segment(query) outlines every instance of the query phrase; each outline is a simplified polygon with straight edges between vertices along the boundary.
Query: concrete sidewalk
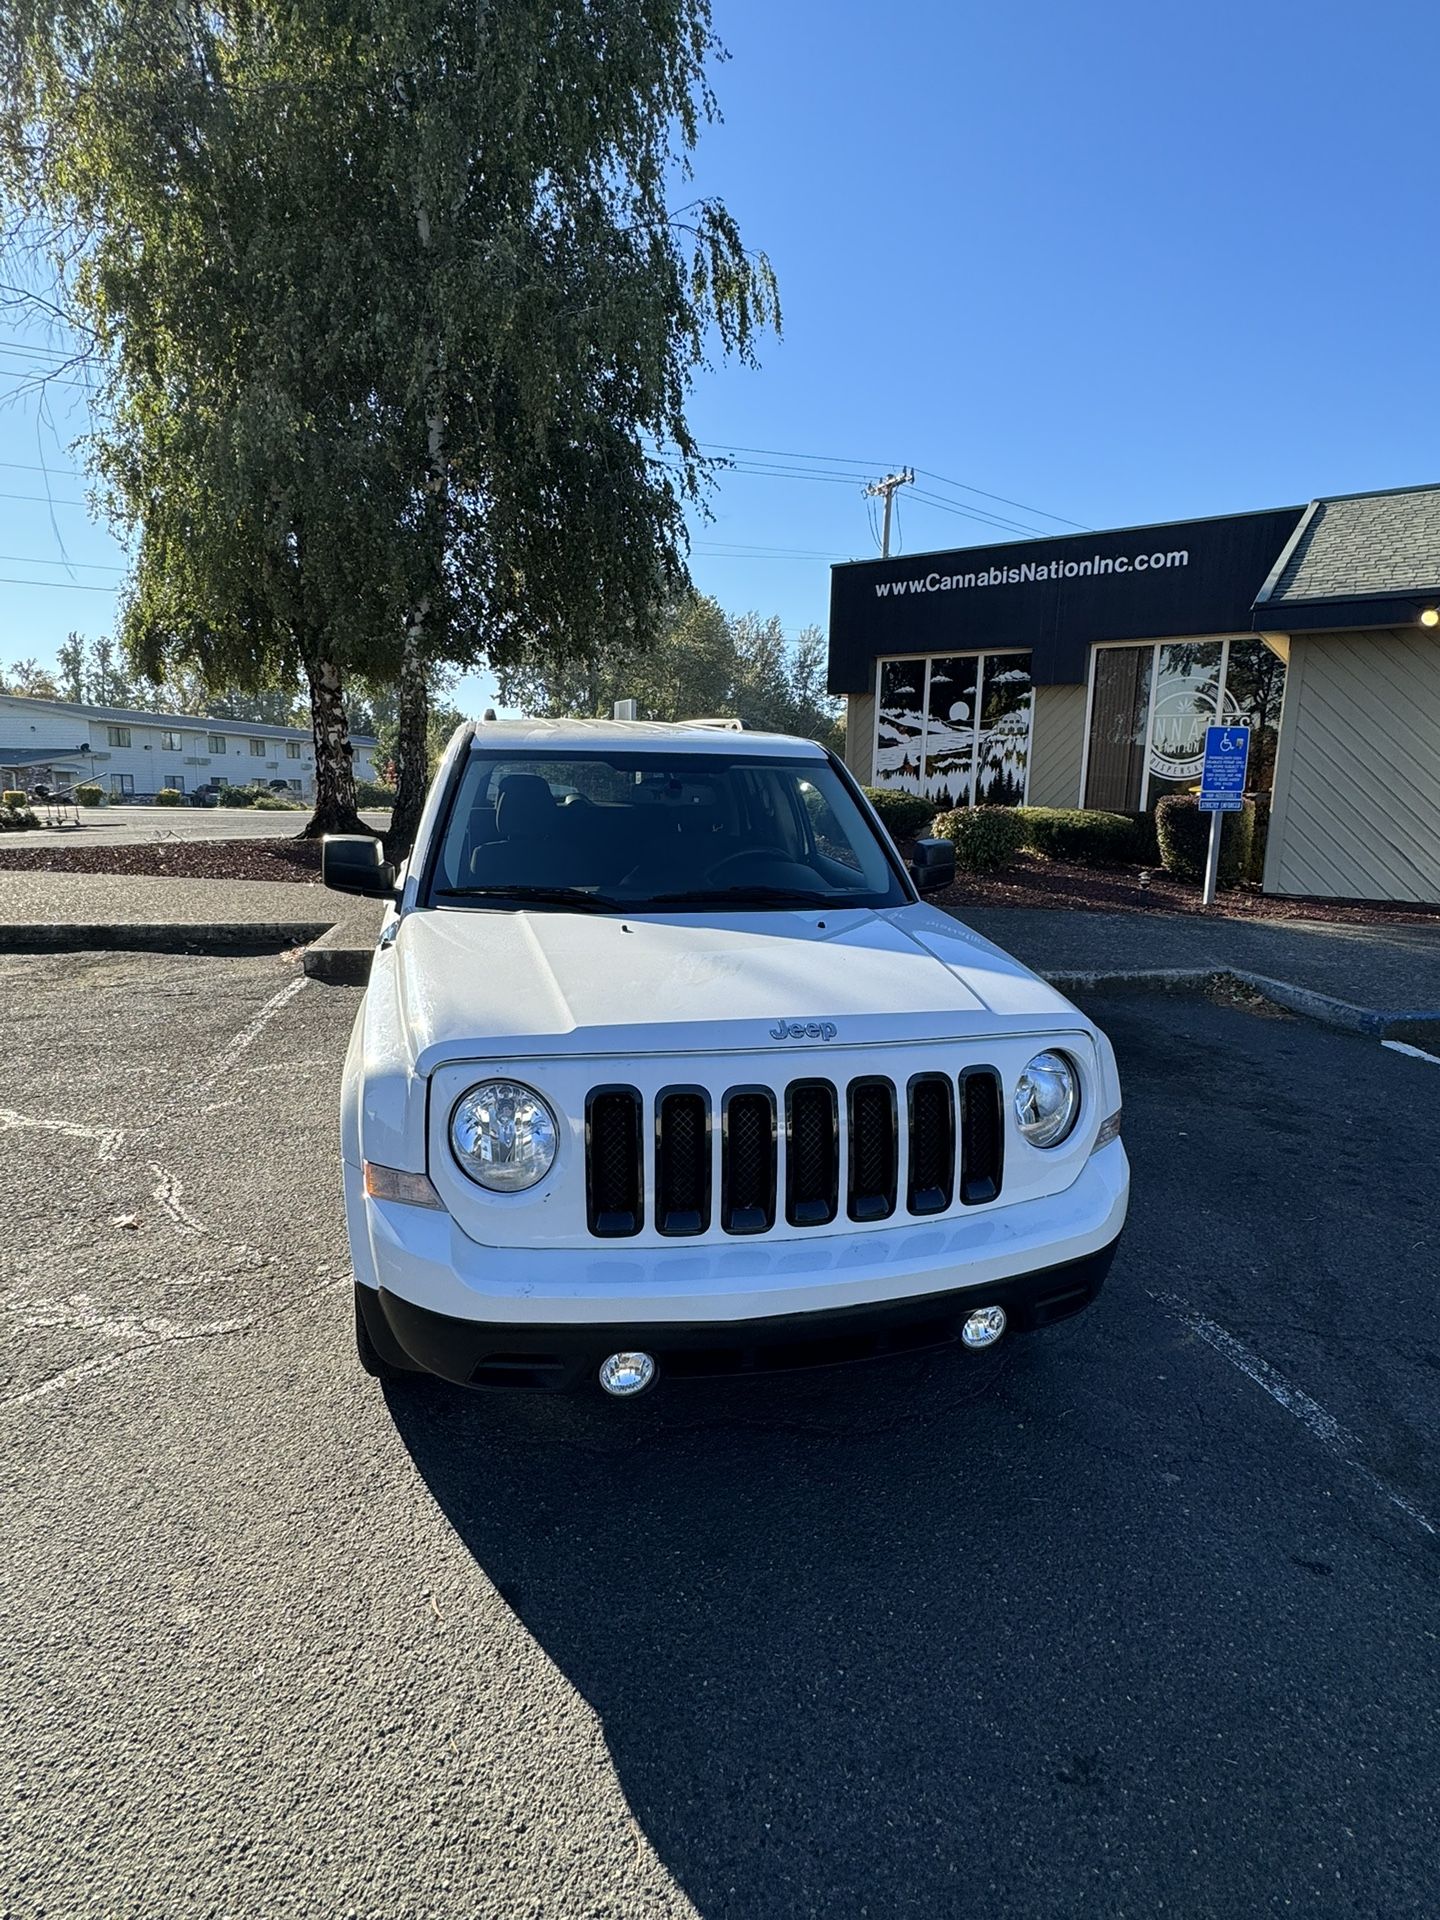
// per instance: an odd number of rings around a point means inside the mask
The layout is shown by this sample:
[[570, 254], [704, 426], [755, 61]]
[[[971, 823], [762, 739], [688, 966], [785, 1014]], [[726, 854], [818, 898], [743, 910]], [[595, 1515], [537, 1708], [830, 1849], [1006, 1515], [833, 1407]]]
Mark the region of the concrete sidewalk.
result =
[[313, 885], [279, 882], [238, 882], [141, 876], [0, 870], [0, 951], [57, 951], [71, 949], [157, 948], [163, 950], [305, 945], [326, 933], [337, 920], [337, 896]]
[[[70, 847], [97, 847], [159, 843], [286, 838], [296, 836], [310, 815], [308, 807], [286, 811], [246, 808], [162, 808], [151, 806], [110, 806], [81, 810], [78, 824], [36, 829], [7, 840], [6, 844], [23, 849]], [[362, 812], [362, 821], [379, 832], [388, 828], [390, 815], [387, 810]], [[43, 803], [34, 809], [43, 818]]]

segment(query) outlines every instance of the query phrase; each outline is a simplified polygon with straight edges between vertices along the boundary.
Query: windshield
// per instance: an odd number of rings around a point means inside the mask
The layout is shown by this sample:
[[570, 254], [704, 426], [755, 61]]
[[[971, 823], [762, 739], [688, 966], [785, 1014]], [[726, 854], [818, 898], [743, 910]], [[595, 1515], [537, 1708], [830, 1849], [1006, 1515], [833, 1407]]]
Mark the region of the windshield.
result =
[[591, 752], [473, 752], [458, 785], [431, 875], [429, 904], [451, 907], [550, 907], [582, 911], [668, 909], [896, 906], [911, 897], [885, 848], [845, 784], [826, 760], [816, 757], [616, 750]]

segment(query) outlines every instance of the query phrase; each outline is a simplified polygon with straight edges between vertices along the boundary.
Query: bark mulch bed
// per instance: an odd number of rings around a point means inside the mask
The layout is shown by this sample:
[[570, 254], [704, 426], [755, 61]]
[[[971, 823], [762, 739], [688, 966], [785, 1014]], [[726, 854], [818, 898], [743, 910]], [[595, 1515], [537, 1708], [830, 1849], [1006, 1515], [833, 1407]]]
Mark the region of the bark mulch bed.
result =
[[320, 842], [281, 839], [199, 841], [158, 840], [132, 845], [41, 847], [15, 846], [8, 835], [0, 848], [0, 873], [10, 870], [152, 876], [233, 881], [274, 881], [320, 885]]
[[[1440, 905], [1413, 907], [1383, 903], [1264, 896], [1253, 884], [1220, 891], [1214, 908], [1202, 907], [1200, 886], [1177, 880], [1158, 868], [1097, 869], [1023, 854], [1016, 864], [994, 875], [961, 875], [954, 886], [927, 897], [963, 917], [967, 908], [1017, 907], [1096, 912], [1164, 912], [1210, 917], [1276, 921], [1317, 921], [1332, 924], [1440, 926]], [[1148, 874], [1147, 884], [1141, 885], [1141, 872]]]
[[[927, 897], [963, 917], [969, 908], [1021, 907], [1096, 912], [1159, 912], [1280, 921], [1308, 920], [1335, 924], [1440, 926], [1440, 905], [1427, 907], [1266, 897], [1251, 885], [1222, 892], [1214, 909], [1200, 906], [1200, 887], [1173, 879], [1159, 868], [1095, 869], [1024, 854], [1014, 866], [991, 876], [962, 876], [954, 886]], [[208, 841], [155, 841], [128, 846], [28, 848], [11, 843], [0, 845], [0, 870], [107, 873], [226, 880], [268, 880], [320, 884], [320, 842], [283, 839]], [[1148, 871], [1148, 884], [1141, 886], [1141, 871]]]

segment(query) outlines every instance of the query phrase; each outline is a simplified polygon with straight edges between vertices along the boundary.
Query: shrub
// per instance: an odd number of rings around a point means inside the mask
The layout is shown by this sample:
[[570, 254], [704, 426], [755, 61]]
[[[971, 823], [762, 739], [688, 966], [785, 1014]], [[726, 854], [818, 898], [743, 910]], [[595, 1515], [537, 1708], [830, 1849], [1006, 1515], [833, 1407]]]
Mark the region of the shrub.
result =
[[[1163, 797], [1156, 806], [1156, 824], [1162, 862], [1166, 870], [1180, 878], [1198, 882], [1203, 880], [1210, 834], [1210, 816], [1200, 811], [1195, 795], [1173, 794]], [[1241, 811], [1223, 815], [1218, 879], [1221, 887], [1237, 886], [1248, 870], [1253, 840], [1254, 808], [1248, 800]]]
[[1253, 824], [1251, 849], [1245, 875], [1246, 879], [1257, 885], [1262, 884], [1270, 823], [1272, 796], [1267, 792], [1256, 795], [1251, 803], [1253, 807]]
[[1027, 829], [1018, 809], [1001, 807], [983, 806], [973, 809], [960, 809], [937, 816], [933, 826], [936, 835], [952, 841], [956, 848], [957, 868], [974, 873], [992, 872], [1011, 864], [1026, 843]]
[[97, 785], [87, 785], [77, 786], [74, 790], [74, 797], [78, 805], [89, 807], [98, 807], [103, 804], [104, 798], [102, 789]]
[[379, 783], [356, 780], [355, 785], [356, 801], [357, 807], [368, 809], [383, 809], [393, 807], [395, 796], [395, 789]]
[[17, 810], [24, 809], [28, 804], [28, 793], [22, 790], [4, 790], [0, 795], [0, 805], [8, 809]]
[[21, 831], [39, 827], [40, 823], [35, 814], [24, 807], [13, 807], [6, 804], [0, 807], [0, 832], [8, 832]]
[[274, 793], [257, 793], [250, 804], [257, 810], [277, 810], [290, 811], [297, 810], [298, 803]]
[[874, 787], [867, 787], [863, 790], [892, 836], [898, 839], [907, 839], [922, 833], [936, 813], [933, 802], [900, 790]]
[[1046, 858], [1099, 866], [1129, 865], [1136, 859], [1136, 825], [1129, 815], [1073, 809], [1025, 808], [1016, 810], [1024, 824], [1027, 845]]
[[167, 788], [156, 791], [154, 802], [157, 806], [172, 807], [179, 807], [183, 802], [183, 796], [179, 790]]
[[225, 784], [220, 787], [219, 792], [218, 804], [223, 807], [249, 807], [254, 804], [255, 794], [248, 788]]

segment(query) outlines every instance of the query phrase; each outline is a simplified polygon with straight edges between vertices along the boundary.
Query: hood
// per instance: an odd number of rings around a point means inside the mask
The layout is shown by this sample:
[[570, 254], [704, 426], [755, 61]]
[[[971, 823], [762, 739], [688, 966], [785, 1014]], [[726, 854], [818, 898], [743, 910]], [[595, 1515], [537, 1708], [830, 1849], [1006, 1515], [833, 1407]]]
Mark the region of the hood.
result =
[[782, 1045], [795, 1052], [1064, 1027], [1087, 1030], [1089, 1024], [1062, 996], [988, 941], [937, 909], [919, 904], [891, 910], [655, 914], [635, 916], [429, 908], [402, 916], [394, 944], [375, 964], [395, 966], [398, 1009], [417, 1073], [428, 1074], [446, 1060], [533, 1056], [752, 1051]]

